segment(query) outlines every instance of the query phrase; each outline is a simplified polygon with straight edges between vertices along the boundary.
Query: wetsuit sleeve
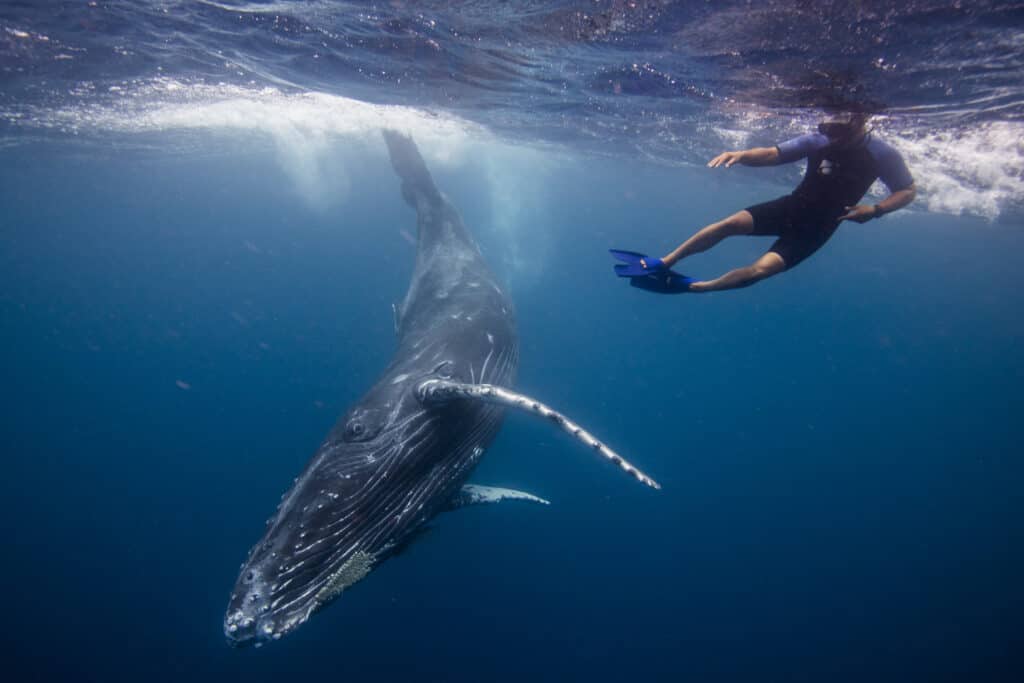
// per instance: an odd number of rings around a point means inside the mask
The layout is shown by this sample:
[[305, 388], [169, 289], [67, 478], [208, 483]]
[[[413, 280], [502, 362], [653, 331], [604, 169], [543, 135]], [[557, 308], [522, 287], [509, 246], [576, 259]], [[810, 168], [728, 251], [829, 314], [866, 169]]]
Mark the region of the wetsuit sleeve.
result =
[[776, 146], [779, 153], [778, 163], [789, 163], [807, 157], [811, 154], [823, 148], [828, 144], [828, 140], [824, 135], [818, 134], [806, 134], [781, 143]]
[[871, 140], [869, 150], [876, 161], [879, 177], [892, 193], [908, 188], [914, 181], [902, 157], [896, 149], [876, 138]]

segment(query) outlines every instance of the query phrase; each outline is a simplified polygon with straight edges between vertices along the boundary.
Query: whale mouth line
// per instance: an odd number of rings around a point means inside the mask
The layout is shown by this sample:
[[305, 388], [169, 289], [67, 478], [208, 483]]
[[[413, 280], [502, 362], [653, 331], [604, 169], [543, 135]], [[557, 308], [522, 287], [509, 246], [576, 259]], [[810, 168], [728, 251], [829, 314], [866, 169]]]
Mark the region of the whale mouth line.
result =
[[265, 617], [247, 616], [240, 607], [225, 618], [224, 632], [229, 644], [234, 647], [242, 647], [250, 644], [258, 647], [265, 642], [279, 639], [307, 621], [314, 612], [337, 599], [343, 592], [368, 575], [377, 563], [377, 555], [357, 549], [336, 571], [332, 572], [310, 601], [304, 610], [299, 610], [292, 616], [278, 624], [268, 620], [273, 615], [269, 612]]
[[[278, 638], [306, 621], [313, 613], [333, 600], [344, 590], [369, 574], [394, 543], [389, 530], [392, 520], [408, 521], [422, 509], [423, 486], [408, 488], [391, 486], [395, 468], [403, 455], [431, 447], [431, 427], [438, 417], [422, 409], [388, 428], [390, 435], [373, 458], [373, 469], [355, 490], [339, 498], [324, 478], [348, 481], [357, 475], [348, 468], [329, 468], [319, 476], [295, 483], [300, 490], [315, 491], [319, 498], [305, 506], [284, 504], [267, 533], [273, 535], [281, 528], [309, 526], [296, 537], [292, 534], [285, 542], [264, 537], [257, 545], [242, 569], [223, 624], [225, 637], [233, 644], [251, 644], [253, 640], [265, 641]], [[305, 513], [307, 508], [314, 514], [331, 512], [331, 520], [282, 520], [280, 515], [295, 512]], [[326, 444], [320, 449], [335, 457], [338, 446]], [[363, 453], [364, 444], [344, 444], [345, 448]], [[417, 499], [417, 505], [401, 500], [411, 495]]]

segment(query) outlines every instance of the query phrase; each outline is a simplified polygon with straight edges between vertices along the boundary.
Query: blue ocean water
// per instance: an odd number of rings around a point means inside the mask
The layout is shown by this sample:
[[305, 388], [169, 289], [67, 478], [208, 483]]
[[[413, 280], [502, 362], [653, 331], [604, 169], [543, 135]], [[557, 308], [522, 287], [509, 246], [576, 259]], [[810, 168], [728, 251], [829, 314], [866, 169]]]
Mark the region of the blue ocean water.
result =
[[[7, 680], [448, 680], [1013, 681], [1021, 679], [1024, 541], [1021, 368], [1024, 335], [1022, 85], [1022, 9], [1013, 3], [549, 3], [6, 3], [0, 9], [0, 365], [6, 391], [0, 433], [6, 476], [0, 478], [6, 613], [2, 630]], [[530, 491], [553, 501], [548, 507], [504, 503], [446, 513], [418, 540], [294, 633], [259, 650], [227, 647], [221, 621], [239, 566], [279, 499], [338, 416], [374, 382], [395, 346], [391, 304], [404, 296], [414, 255], [415, 216], [403, 202], [377, 129], [386, 126], [409, 131], [516, 302], [522, 348], [518, 387], [567, 412], [662, 482], [662, 491], [645, 490], [544, 424], [511, 414], [472, 480]], [[777, 142], [842, 104], [872, 108], [876, 130], [904, 154], [922, 192], [912, 208], [864, 225], [846, 224], [820, 253], [790, 272], [744, 291], [661, 298], [629, 288], [611, 274], [607, 247], [665, 252], [707, 222], [792, 188], [800, 168], [708, 170], [702, 163], [719, 150]], [[734, 239], [687, 264], [701, 278], [750, 261], [771, 238]]]

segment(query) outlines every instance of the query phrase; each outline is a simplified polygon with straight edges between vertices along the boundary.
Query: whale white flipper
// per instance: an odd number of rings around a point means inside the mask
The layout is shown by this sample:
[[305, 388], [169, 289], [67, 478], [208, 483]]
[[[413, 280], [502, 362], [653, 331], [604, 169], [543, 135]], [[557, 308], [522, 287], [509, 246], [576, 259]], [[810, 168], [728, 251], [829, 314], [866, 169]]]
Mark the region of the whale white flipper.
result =
[[549, 506], [550, 501], [524, 491], [500, 487], [467, 484], [462, 487], [452, 500], [447, 509], [452, 510], [470, 505], [500, 502], [506, 500], [518, 500], [536, 503]]
[[549, 420], [606, 459], [612, 462], [642, 483], [656, 489], [662, 488], [659, 484], [608, 447], [590, 433], [558, 411], [528, 396], [497, 386], [485, 384], [470, 384], [438, 379], [432, 379], [422, 382], [417, 388], [417, 395], [424, 404], [441, 403], [463, 399], [481, 401], [517, 409], [536, 414]]

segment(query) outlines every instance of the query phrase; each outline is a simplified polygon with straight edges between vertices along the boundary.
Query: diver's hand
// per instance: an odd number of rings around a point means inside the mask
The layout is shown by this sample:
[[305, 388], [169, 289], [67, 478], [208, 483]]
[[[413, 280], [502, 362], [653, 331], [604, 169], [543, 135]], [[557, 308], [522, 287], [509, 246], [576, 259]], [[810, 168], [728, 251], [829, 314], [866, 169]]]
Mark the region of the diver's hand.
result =
[[744, 153], [741, 151], [732, 151], [728, 152], [724, 152], [708, 162], [707, 167], [712, 168], [718, 167], [723, 165], [727, 168], [737, 163], [741, 163]]
[[855, 206], [849, 206], [845, 207], [847, 213], [839, 217], [838, 222], [846, 220], [851, 220], [861, 224], [865, 223], [876, 217], [876, 208], [872, 205], [857, 205]]

